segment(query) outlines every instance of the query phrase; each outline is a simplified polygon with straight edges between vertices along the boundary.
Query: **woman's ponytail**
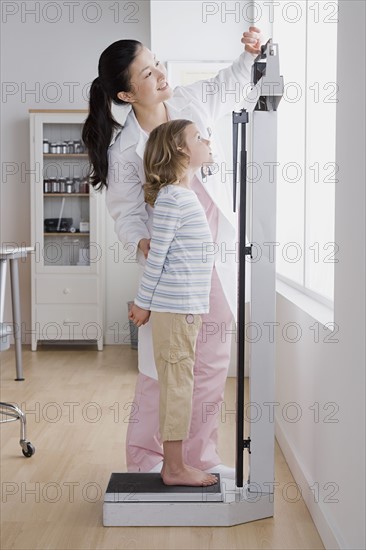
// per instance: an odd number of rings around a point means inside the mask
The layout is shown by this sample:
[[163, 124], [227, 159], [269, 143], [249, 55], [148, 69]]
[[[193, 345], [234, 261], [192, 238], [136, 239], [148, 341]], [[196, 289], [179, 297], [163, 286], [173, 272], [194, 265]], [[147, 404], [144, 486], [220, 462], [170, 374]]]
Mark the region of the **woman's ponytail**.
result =
[[120, 91], [129, 92], [131, 88], [130, 79], [130, 66], [143, 44], [135, 40], [121, 40], [112, 44], [101, 54], [98, 67], [99, 76], [93, 81], [90, 89], [89, 114], [84, 124], [82, 138], [88, 152], [90, 164], [90, 172], [89, 176], [90, 182], [97, 190], [107, 186], [108, 168], [108, 149], [115, 131], [122, 127], [114, 118], [111, 109], [112, 103], [123, 105], [127, 104], [117, 97]]
[[104, 90], [101, 84], [100, 77], [97, 77], [92, 83], [90, 90], [90, 98], [89, 115], [85, 122], [82, 133], [82, 138], [87, 148], [91, 167], [89, 178], [90, 183], [97, 189], [101, 189], [107, 185], [108, 165], [108, 158], [107, 151], [112, 139], [113, 131], [121, 127], [112, 116], [111, 107], [111, 100]]

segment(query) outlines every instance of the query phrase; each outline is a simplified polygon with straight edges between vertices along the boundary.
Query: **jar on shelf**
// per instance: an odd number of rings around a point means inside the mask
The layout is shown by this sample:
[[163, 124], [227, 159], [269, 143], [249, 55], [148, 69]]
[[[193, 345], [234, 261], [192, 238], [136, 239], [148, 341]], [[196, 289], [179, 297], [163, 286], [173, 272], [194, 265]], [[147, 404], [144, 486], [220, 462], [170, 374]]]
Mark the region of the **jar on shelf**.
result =
[[62, 149], [62, 154], [68, 154], [68, 144], [67, 142], [63, 142], [61, 145]]
[[66, 191], [66, 178], [59, 178], [60, 193], [65, 193]]
[[56, 186], [55, 182], [56, 180], [56, 178], [55, 177], [52, 177], [48, 178], [48, 183], [49, 193], [53, 193]]
[[48, 139], [43, 139], [43, 152], [44, 154], [48, 154], [50, 151], [50, 144]]
[[90, 226], [89, 221], [87, 221], [81, 220], [79, 226], [79, 232], [82, 233], [89, 233], [90, 229]]
[[89, 179], [87, 178], [83, 178], [80, 184], [80, 188], [79, 192], [84, 194], [88, 194], [89, 192]]
[[81, 141], [79, 140], [75, 140], [74, 143], [74, 153], [76, 154], [78, 154], [82, 153], [82, 148]]
[[52, 189], [51, 184], [49, 179], [44, 179], [43, 181], [44, 189], [44, 193], [46, 194], [52, 192]]
[[48, 179], [48, 183], [49, 193], [53, 193], [54, 192], [53, 189], [55, 188], [55, 184], [53, 183], [57, 180], [56, 179], [55, 177], [51, 177], [49, 178]]
[[70, 194], [74, 192], [74, 181], [72, 179], [68, 178], [67, 178], [65, 182], [66, 193], [68, 193]]
[[59, 193], [60, 191], [60, 184], [58, 179], [56, 178], [50, 178], [51, 184], [51, 192], [54, 193]]
[[68, 140], [68, 154], [74, 154], [74, 143], [71, 139], [69, 142]]
[[62, 143], [58, 142], [56, 145], [56, 153], [58, 154], [62, 154]]
[[56, 142], [52, 142], [50, 145], [49, 152], [52, 154], [56, 154], [57, 152], [57, 144]]
[[74, 177], [76, 178], [73, 178], [74, 187], [74, 191], [75, 193], [79, 193], [80, 191], [80, 187], [81, 181], [79, 177]]

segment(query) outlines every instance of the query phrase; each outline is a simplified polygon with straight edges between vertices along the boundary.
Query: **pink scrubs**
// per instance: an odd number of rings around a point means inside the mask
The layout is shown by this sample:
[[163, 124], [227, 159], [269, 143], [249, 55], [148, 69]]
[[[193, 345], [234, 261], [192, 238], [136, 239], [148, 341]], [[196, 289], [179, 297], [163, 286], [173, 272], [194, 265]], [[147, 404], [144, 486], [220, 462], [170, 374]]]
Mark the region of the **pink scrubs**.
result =
[[[232, 321], [233, 317], [225, 297], [215, 268], [213, 268], [210, 297], [210, 312], [202, 315], [202, 327], [197, 340], [194, 374], [194, 384], [191, 423], [189, 436], [183, 443], [184, 461], [189, 465], [203, 470], [211, 468], [221, 463], [217, 450], [218, 434], [218, 425], [230, 358]], [[128, 427], [126, 447], [128, 472], [148, 472], [164, 458], [159, 431], [159, 388], [158, 381], [139, 373], [136, 386], [134, 404]], [[205, 211], [214, 242], [217, 234], [219, 213], [217, 208], [196, 176], [192, 183], [192, 188], [196, 193]]]

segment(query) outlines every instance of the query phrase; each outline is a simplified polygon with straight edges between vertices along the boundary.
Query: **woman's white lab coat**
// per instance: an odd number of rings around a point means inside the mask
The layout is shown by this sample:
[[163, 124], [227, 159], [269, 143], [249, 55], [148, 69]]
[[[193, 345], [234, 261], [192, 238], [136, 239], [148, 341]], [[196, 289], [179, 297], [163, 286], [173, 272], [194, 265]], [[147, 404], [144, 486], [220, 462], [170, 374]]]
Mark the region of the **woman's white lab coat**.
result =
[[[108, 184], [106, 199], [108, 209], [115, 222], [115, 231], [121, 242], [136, 247], [138, 262], [143, 265], [145, 260], [137, 245], [142, 238], [150, 238], [153, 209], [144, 202], [144, 195], [142, 186], [144, 182], [143, 157], [145, 146], [148, 136], [140, 127], [132, 109], [130, 108], [124, 127], [109, 149], [109, 161]], [[165, 102], [170, 119], [188, 119], [194, 122], [204, 137], [208, 137], [208, 129], [212, 129], [216, 120], [234, 109], [237, 96], [250, 81], [252, 64], [256, 56], [244, 51], [229, 67], [220, 71], [217, 76], [207, 81], [200, 81], [188, 86], [179, 86], [174, 89], [173, 96]], [[217, 142], [213, 139], [212, 146], [215, 163], [212, 176], [202, 177], [200, 172], [195, 173], [219, 210], [219, 222], [216, 242], [204, 246], [203, 253], [214, 255], [216, 269], [227, 300], [234, 316], [236, 315], [237, 290], [236, 279], [238, 257], [236, 251], [236, 216], [233, 212], [232, 193], [232, 178], [228, 172], [232, 170], [231, 159], [226, 159], [227, 165]], [[153, 357], [150, 323], [139, 328], [139, 370], [148, 376], [157, 378]]]

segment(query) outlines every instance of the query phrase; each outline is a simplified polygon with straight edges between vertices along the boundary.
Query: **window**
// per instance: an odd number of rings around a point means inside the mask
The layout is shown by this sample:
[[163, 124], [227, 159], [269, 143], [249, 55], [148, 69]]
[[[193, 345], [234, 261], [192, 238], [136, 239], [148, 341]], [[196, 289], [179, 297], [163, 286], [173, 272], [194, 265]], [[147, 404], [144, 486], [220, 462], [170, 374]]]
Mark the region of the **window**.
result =
[[278, 110], [277, 226], [277, 273], [279, 277], [295, 287], [331, 306], [334, 292], [334, 264], [337, 260], [337, 246], [334, 240], [334, 206], [335, 184], [337, 180], [337, 168], [335, 160], [337, 91], [336, 76], [338, 3], [306, 0], [306, 2], [274, 2], [273, 40], [279, 44], [280, 68], [285, 84], [285, 93]]

